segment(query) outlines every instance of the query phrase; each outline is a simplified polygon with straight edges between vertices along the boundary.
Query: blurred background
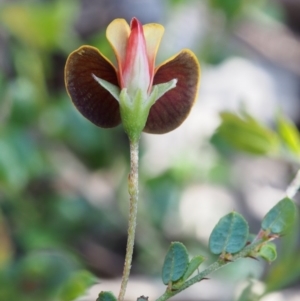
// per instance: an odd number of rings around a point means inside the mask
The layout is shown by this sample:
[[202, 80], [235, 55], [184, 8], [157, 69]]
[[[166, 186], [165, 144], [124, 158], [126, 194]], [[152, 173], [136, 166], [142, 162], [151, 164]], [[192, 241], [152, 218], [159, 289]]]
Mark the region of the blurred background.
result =
[[[300, 140], [298, 129], [300, 123], [300, 0], [294, 0], [54, 0], [0, 0], [0, 301], [68, 301], [75, 300], [94, 301], [100, 290], [111, 290], [118, 293], [126, 245], [128, 211], [127, 176], [129, 168], [129, 145], [122, 127], [106, 130], [98, 128], [82, 117], [73, 106], [65, 90], [63, 75], [65, 62], [69, 53], [84, 44], [93, 45], [113, 61], [112, 51], [105, 37], [105, 29], [114, 18], [121, 17], [129, 21], [135, 15], [143, 23], [158, 22], [166, 28], [158, 54], [157, 65], [183, 48], [192, 48], [201, 63], [202, 77], [198, 100], [190, 115], [181, 127], [166, 135], [143, 135], [141, 140], [140, 183], [140, 198], [136, 244], [132, 273], [127, 296], [128, 300], [134, 300], [142, 294], [154, 301], [165, 289], [160, 279], [161, 267], [170, 242], [179, 240], [185, 243], [191, 256], [202, 254], [207, 258], [205, 265], [216, 259], [207, 249], [209, 235], [219, 219], [232, 210], [242, 213], [249, 222], [251, 232], [258, 233], [260, 221], [268, 210], [285, 195], [285, 191], [299, 168]], [[261, 300], [265, 301], [298, 300], [300, 275], [299, 224], [278, 242], [278, 259], [270, 265], [260, 260], [245, 259], [228, 266], [178, 296], [173, 300], [242, 301]]]

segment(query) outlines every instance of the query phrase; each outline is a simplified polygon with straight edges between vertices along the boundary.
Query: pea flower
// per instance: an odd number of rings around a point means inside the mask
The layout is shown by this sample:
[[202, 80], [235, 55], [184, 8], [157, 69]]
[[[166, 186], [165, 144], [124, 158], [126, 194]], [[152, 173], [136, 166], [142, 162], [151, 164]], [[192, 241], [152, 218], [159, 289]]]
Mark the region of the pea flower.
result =
[[158, 134], [166, 133], [178, 127], [185, 119], [189, 113], [195, 101], [198, 89], [200, 72], [200, 67], [196, 57], [190, 50], [185, 49], [161, 64], [155, 68], [155, 58], [164, 30], [163, 26], [156, 24], [147, 24], [143, 26], [137, 19], [133, 17], [130, 27], [124, 19], [116, 19], [109, 24], [106, 32], [106, 36], [115, 54], [117, 61], [117, 66], [115, 66], [93, 46], [82, 46], [70, 54], [67, 60], [65, 68], [65, 84], [70, 97], [78, 110], [88, 119], [99, 127], [108, 128], [114, 127], [122, 122], [125, 130], [131, 140], [137, 140], [142, 131], [149, 133]]

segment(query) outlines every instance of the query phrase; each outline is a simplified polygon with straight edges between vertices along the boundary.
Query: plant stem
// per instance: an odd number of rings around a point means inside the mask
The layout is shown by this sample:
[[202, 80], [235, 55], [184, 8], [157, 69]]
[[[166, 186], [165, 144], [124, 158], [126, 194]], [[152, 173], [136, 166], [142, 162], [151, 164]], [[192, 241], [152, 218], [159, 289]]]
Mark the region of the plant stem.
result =
[[298, 191], [299, 191], [300, 183], [300, 171], [299, 169], [295, 176], [292, 182], [291, 182], [286, 190], [286, 193], [289, 198], [294, 198]]
[[123, 301], [125, 294], [130, 272], [131, 267], [134, 244], [135, 236], [136, 222], [138, 199], [138, 163], [139, 147], [138, 140], [133, 140], [135, 141], [130, 141], [130, 173], [128, 179], [128, 190], [130, 198], [129, 220], [128, 229], [128, 233], [126, 253], [123, 273], [120, 291], [118, 298], [118, 301]]
[[192, 285], [199, 282], [204, 279], [208, 275], [226, 265], [235, 261], [240, 258], [247, 257], [253, 251], [263, 243], [267, 241], [261, 239], [260, 240], [244, 248], [243, 250], [236, 254], [232, 256], [231, 260], [229, 261], [224, 260], [220, 259], [217, 261], [213, 263], [200, 273], [184, 283], [184, 284], [177, 289], [169, 290], [167, 289], [165, 293], [157, 299], [155, 300], [158, 301], [165, 301], [177, 294], [186, 289]]

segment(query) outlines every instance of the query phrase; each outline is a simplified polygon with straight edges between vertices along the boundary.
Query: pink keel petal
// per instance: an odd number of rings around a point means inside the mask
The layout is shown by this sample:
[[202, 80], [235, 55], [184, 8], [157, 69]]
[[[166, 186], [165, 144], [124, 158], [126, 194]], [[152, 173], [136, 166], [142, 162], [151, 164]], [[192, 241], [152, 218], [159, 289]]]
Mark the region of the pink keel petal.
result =
[[89, 46], [82, 46], [69, 55], [65, 68], [65, 83], [69, 94], [75, 106], [82, 114], [84, 116], [99, 127], [108, 128], [117, 126], [121, 121], [119, 107], [118, 103], [109, 92], [99, 85], [92, 76], [92, 74], [113, 84], [118, 86], [118, 81], [116, 71], [112, 65], [96, 48]]
[[140, 22], [134, 17], [131, 22], [131, 32], [127, 43], [125, 63], [122, 72], [121, 84], [121, 88], [128, 88], [128, 93], [134, 95], [138, 88], [144, 91], [148, 91], [151, 81], [150, 76], [149, 63], [148, 59], [145, 39], [142, 26]]

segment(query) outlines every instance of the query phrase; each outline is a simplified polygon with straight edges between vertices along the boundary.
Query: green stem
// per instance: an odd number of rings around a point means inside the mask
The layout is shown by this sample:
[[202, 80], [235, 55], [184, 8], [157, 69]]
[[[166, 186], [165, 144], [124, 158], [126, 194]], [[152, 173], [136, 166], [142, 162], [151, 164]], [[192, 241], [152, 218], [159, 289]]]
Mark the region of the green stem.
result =
[[136, 222], [138, 199], [138, 157], [139, 149], [138, 140], [133, 140], [135, 141], [130, 141], [130, 173], [128, 179], [128, 188], [130, 199], [129, 219], [128, 232], [127, 244], [125, 260], [120, 292], [118, 297], [118, 301], [123, 301], [125, 294], [128, 281], [130, 273], [134, 244], [135, 236]]
[[165, 293], [157, 299], [155, 300], [158, 301], [165, 301], [196, 283], [197, 283], [206, 278], [206, 276], [226, 265], [231, 263], [237, 260], [238, 259], [246, 257], [253, 251], [263, 243], [266, 241], [262, 239], [260, 239], [260, 240], [244, 248], [243, 250], [236, 254], [232, 256], [231, 260], [229, 261], [224, 260], [220, 259], [209, 266], [203, 271], [189, 280], [187, 281], [181, 286], [177, 289], [169, 290], [167, 289]]

